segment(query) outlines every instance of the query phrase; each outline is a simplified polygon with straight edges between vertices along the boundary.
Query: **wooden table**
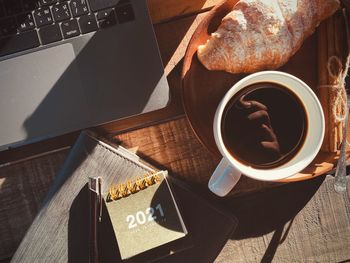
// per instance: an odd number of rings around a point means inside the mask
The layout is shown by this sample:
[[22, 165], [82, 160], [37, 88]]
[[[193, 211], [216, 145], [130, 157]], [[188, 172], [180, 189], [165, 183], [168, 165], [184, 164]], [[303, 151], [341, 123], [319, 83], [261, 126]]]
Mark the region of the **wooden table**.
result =
[[[229, 197], [222, 199], [216, 198], [207, 191], [206, 184], [208, 179], [219, 160], [210, 153], [199, 142], [190, 127], [183, 110], [181, 99], [181, 74], [182, 60], [188, 42], [198, 23], [210, 8], [219, 2], [218, 0], [166, 0], [149, 0], [150, 11], [172, 94], [172, 101], [168, 108], [134, 118], [126, 119], [95, 128], [98, 133], [118, 141], [124, 146], [137, 149], [138, 154], [156, 166], [166, 168], [173, 174], [180, 177], [197, 186], [198, 192], [221, 203], [239, 219], [239, 227], [218, 256], [217, 262], [290, 262], [343, 262], [350, 259], [350, 212], [349, 191], [341, 195], [333, 191], [333, 176], [322, 176], [307, 181], [282, 185], [278, 183], [266, 183], [243, 178]], [[0, 262], [8, 262], [35, 216], [55, 175], [63, 163], [71, 145], [78, 134], [69, 134], [49, 141], [10, 151], [0, 153], [0, 163], [11, 161], [12, 165], [3, 165], [0, 170]]]

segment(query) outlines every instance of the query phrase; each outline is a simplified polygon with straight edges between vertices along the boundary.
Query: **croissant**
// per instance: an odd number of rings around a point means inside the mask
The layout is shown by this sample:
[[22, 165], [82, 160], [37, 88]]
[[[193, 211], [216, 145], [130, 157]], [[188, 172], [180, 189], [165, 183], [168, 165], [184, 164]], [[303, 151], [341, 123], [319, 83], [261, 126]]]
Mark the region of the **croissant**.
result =
[[321, 21], [334, 13], [340, 5], [339, 0], [242, 0], [237, 2], [232, 11], [223, 18], [219, 27], [216, 32], [212, 33], [210, 37], [205, 44], [198, 47], [197, 54], [200, 61], [208, 70], [222, 70], [233, 73], [249, 73], [266, 69], [275, 69], [286, 63], [289, 59], [300, 47], [305, 39], [312, 34]]

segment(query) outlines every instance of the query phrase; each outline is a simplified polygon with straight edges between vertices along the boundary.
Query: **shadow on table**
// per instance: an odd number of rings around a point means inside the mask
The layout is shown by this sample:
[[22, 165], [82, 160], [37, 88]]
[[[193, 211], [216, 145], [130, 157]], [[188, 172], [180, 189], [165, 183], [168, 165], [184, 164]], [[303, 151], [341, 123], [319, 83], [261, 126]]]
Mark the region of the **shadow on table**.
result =
[[[238, 226], [230, 239], [235, 240], [241, 240], [251, 238], [260, 237], [272, 232], [273, 235], [267, 248], [260, 262], [271, 262], [273, 259], [279, 245], [282, 244], [287, 237], [296, 215], [303, 209], [316, 193], [325, 179], [325, 176], [320, 176], [313, 179], [300, 182], [286, 184], [260, 192], [242, 196], [235, 196], [223, 198], [216, 197], [212, 194], [208, 193], [207, 189], [191, 187], [191, 189], [204, 195], [210, 199], [214, 199], [214, 203], [217, 203], [218, 208], [223, 208], [230, 211], [238, 220]], [[186, 206], [185, 202], [181, 202], [180, 205]], [[218, 257], [221, 250], [216, 251]], [[216, 235], [213, 233], [212, 239]], [[221, 223], [218, 219], [217, 224]]]
[[239, 224], [237, 229], [231, 238], [234, 240], [240, 240], [248, 238], [261, 236], [274, 231], [272, 238], [264, 255], [260, 262], [271, 262], [279, 245], [284, 241], [288, 234], [290, 228], [296, 215], [303, 209], [317, 191], [325, 179], [325, 176], [320, 176], [314, 179], [300, 182], [292, 183], [260, 193], [252, 195], [233, 198], [228, 198], [224, 201], [224, 205], [237, 217]]

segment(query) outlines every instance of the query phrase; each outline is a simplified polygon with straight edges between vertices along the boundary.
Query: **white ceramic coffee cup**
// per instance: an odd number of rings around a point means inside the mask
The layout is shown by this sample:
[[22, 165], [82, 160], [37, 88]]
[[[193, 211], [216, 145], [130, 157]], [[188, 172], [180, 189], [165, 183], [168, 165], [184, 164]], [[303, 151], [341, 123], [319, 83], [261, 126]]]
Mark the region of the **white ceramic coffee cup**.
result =
[[[248, 76], [236, 83], [225, 95], [218, 106], [214, 119], [213, 127], [216, 144], [223, 157], [210, 179], [208, 185], [209, 189], [218, 196], [224, 196], [230, 192], [243, 174], [254, 179], [266, 181], [277, 181], [291, 176], [301, 171], [311, 163], [319, 151], [323, 141], [325, 130], [325, 122], [322, 107], [317, 97], [310, 87], [295, 76], [283, 72], [275, 71], [262, 71]], [[244, 164], [233, 157], [224, 144], [222, 134], [222, 119], [225, 107], [233, 96], [246, 87], [261, 82], [268, 82], [278, 84], [292, 91], [299, 99], [303, 103], [307, 116], [307, 129], [305, 138], [303, 144], [297, 153], [289, 161], [271, 169], [258, 169]], [[289, 122], [294, 120], [285, 120]]]

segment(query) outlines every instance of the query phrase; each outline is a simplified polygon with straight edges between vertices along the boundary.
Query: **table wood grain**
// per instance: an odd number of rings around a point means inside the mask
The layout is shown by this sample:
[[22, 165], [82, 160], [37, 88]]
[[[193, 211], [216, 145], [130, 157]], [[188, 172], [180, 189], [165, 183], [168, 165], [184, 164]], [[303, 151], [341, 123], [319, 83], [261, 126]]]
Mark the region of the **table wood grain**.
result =
[[[199, 193], [219, 203], [236, 215], [240, 222], [237, 230], [218, 256], [217, 262], [338, 262], [350, 260], [350, 219], [349, 190], [341, 196], [333, 191], [333, 176], [322, 176], [308, 181], [286, 184], [260, 182], [245, 178], [241, 180], [230, 197], [222, 199], [216, 198], [207, 191], [206, 182], [218, 161], [196, 138], [184, 114], [181, 99], [181, 78], [182, 60], [189, 40], [198, 23], [212, 6], [220, 2], [216, 0], [166, 0], [148, 0], [150, 11], [172, 95], [172, 102], [168, 108], [148, 114], [111, 123], [94, 129], [98, 133], [119, 142], [124, 146], [137, 149], [139, 154], [154, 165], [165, 168], [176, 176], [184, 179], [197, 187]], [[0, 167], [0, 262], [8, 262], [36, 214], [49, 187], [64, 161], [70, 147], [78, 134], [70, 134], [39, 144], [32, 145], [21, 149], [0, 153], [0, 162], [5, 163], [10, 160], [13, 164]], [[56, 150], [48, 154], [41, 153]]]

